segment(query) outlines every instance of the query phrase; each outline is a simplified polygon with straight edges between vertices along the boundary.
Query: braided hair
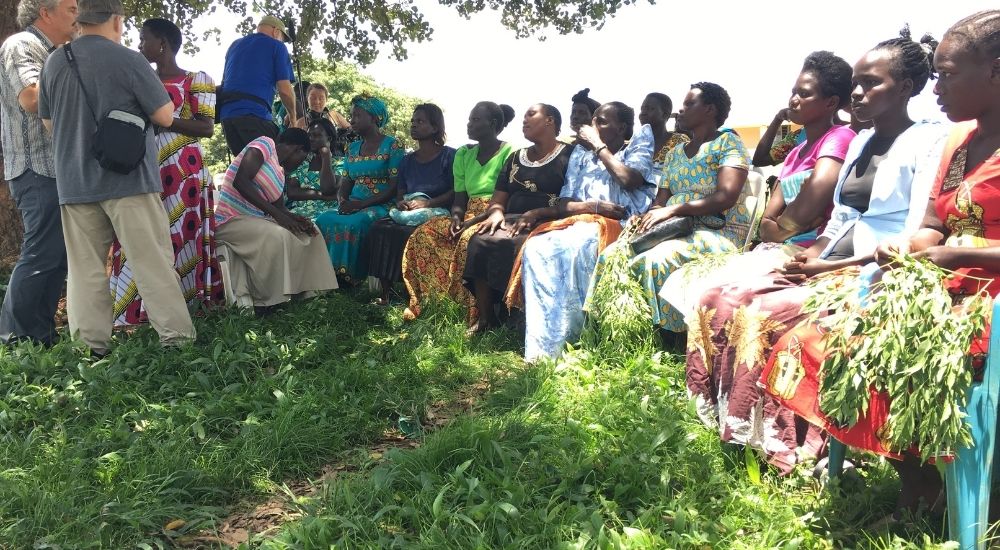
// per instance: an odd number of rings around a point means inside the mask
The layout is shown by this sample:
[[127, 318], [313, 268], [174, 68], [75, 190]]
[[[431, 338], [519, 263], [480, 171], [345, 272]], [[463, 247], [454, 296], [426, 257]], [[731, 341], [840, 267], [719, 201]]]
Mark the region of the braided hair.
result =
[[993, 9], [979, 12], [964, 18], [955, 24], [947, 31], [945, 36], [963, 41], [976, 55], [991, 59], [1000, 57], [1000, 10]]
[[896, 52], [890, 64], [890, 71], [895, 79], [910, 79], [913, 83], [911, 97], [917, 96], [924, 88], [928, 80], [934, 78], [933, 58], [938, 42], [929, 34], [923, 35], [918, 43], [911, 38], [910, 25], [906, 25], [900, 32], [899, 37], [883, 41], [876, 45], [875, 50], [891, 50]]

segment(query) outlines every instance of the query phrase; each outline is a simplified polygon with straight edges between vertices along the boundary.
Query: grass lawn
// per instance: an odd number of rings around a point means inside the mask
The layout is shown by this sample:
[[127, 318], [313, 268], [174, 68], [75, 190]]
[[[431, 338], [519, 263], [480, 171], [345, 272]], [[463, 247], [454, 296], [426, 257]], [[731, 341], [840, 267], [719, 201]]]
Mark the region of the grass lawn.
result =
[[525, 366], [520, 360], [520, 335], [508, 330], [466, 340], [459, 311], [435, 306], [419, 321], [403, 324], [399, 309], [370, 306], [367, 293], [338, 293], [292, 306], [262, 320], [227, 310], [197, 320], [198, 343], [179, 350], [161, 350], [148, 326], [121, 340], [110, 357], [97, 362], [67, 342], [46, 350], [25, 345], [0, 351], [0, 548], [144, 548], [221, 545], [230, 514], [272, 501], [285, 521], [272, 521], [265, 532], [247, 532], [251, 548], [406, 547], [465, 548], [751, 548], [934, 547], [943, 540], [942, 521], [912, 523], [889, 533], [867, 533], [861, 529], [891, 511], [896, 482], [888, 467], [875, 461], [834, 492], [822, 488], [806, 469], [783, 479], [761, 468], [754, 456], [723, 444], [698, 421], [684, 393], [682, 359], [664, 352], [650, 353], [649, 342], [622, 344], [595, 343], [570, 353], [559, 365]]

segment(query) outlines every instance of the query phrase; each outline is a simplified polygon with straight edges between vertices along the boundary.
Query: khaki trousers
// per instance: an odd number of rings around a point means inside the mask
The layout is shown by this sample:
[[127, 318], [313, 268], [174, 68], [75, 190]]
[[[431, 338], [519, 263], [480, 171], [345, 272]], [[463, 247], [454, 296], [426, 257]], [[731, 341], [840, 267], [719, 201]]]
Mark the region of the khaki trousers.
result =
[[109, 350], [113, 321], [113, 300], [107, 268], [108, 255], [114, 236], [118, 237], [127, 257], [151, 324], [158, 333], [162, 344], [178, 344], [195, 338], [195, 332], [175, 268], [168, 221], [159, 193], [149, 193], [91, 203], [62, 205], [61, 210], [68, 263], [67, 305], [70, 334], [98, 352]]

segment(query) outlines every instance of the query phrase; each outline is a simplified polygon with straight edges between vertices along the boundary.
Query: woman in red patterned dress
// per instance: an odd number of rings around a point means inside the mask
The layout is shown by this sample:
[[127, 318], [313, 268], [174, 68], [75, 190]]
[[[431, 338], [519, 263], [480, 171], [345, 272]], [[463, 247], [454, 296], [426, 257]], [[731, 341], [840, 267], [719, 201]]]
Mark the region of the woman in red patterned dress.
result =
[[[921, 228], [910, 239], [879, 245], [875, 259], [882, 265], [890, 264], [894, 256], [901, 253], [927, 259], [940, 267], [956, 272], [943, 283], [955, 297], [985, 292], [995, 299], [1000, 290], [1000, 118], [1000, 10], [989, 10], [964, 18], [949, 29], [934, 54], [934, 67], [940, 74], [934, 90], [942, 110], [955, 124], [945, 146]], [[889, 461], [900, 475], [901, 489], [896, 512], [888, 519], [899, 520], [902, 509], [916, 510], [922, 502], [932, 506], [940, 498], [941, 480], [935, 465], [923, 464], [912, 449], [900, 451], [887, 448], [879, 435], [887, 420], [887, 397], [876, 394], [868, 412], [851, 428], [835, 426], [819, 409], [814, 384], [797, 384], [780, 396], [781, 403], [812, 423], [819, 425], [846, 444], [897, 459]], [[780, 379], [780, 375], [767, 376], [771, 370], [800, 369], [801, 377], [816, 380], [825, 357], [815, 325], [805, 322], [786, 335], [775, 347], [762, 380], [772, 394], [784, 393], [770, 381]], [[973, 340], [970, 352], [973, 368], [983, 363], [989, 342], [989, 328], [980, 337]]]
[[[139, 50], [155, 67], [175, 107], [173, 124], [169, 129], [157, 127], [155, 139], [163, 188], [162, 199], [169, 219], [176, 266], [184, 295], [190, 306], [194, 308], [224, 303], [221, 274], [215, 254], [214, 192], [198, 139], [211, 137], [214, 129], [215, 87], [211, 78], [203, 72], [188, 72], [177, 67], [176, 56], [182, 42], [181, 32], [172, 22], [162, 19], [151, 19], [144, 22], [140, 32]], [[116, 240], [113, 246], [111, 289], [114, 295], [114, 313], [116, 326], [139, 324], [146, 321], [146, 314], [128, 263], [120, 244]]]

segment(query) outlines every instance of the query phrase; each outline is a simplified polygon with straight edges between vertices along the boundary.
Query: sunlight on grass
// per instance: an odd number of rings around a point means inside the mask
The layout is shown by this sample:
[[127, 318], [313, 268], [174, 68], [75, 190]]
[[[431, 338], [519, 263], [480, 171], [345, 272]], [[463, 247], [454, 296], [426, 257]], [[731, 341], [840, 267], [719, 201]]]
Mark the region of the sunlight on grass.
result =
[[[47, 350], [25, 345], [0, 351], [0, 548], [115, 548], [177, 544], [181, 535], [215, 530], [235, 504], [288, 494], [300, 518], [249, 542], [252, 548], [403, 547], [480, 548], [930, 548], [942, 542], [943, 525], [920, 523], [887, 535], [860, 530], [890, 511], [896, 482], [888, 467], [877, 462], [830, 493], [804, 469], [784, 479], [764, 471], [758, 483], [752, 482], [742, 450], [725, 445], [698, 421], [686, 397], [682, 358], [651, 350], [651, 334], [611, 343], [597, 326], [561, 363], [527, 367], [521, 362], [519, 337], [508, 329], [467, 340], [458, 307], [437, 303], [417, 322], [403, 324], [399, 310], [367, 305], [367, 295], [339, 293], [291, 306], [265, 320], [225, 311], [198, 320], [199, 343], [179, 350], [161, 350], [149, 327], [121, 340], [110, 357], [96, 362], [66, 342]], [[476, 383], [488, 389], [471, 412], [426, 435], [411, 426], [420, 448], [371, 454], [368, 447], [405, 422], [427, 422], [432, 404], [449, 401]], [[316, 495], [291, 494], [285, 482], [316, 478], [323, 467], [335, 463], [351, 464], [350, 471], [320, 483]]]

